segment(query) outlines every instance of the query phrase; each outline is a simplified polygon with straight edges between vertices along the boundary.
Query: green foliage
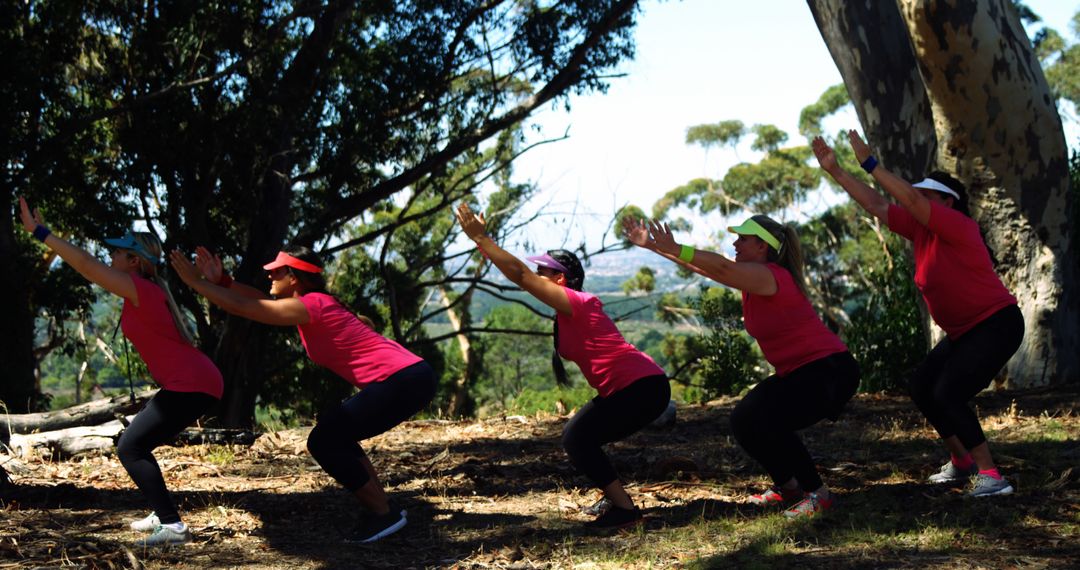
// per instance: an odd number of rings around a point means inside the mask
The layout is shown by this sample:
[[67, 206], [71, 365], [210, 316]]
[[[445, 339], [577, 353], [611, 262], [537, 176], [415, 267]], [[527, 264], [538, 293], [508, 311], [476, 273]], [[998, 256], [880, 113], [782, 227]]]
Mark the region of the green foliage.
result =
[[787, 133], [775, 126], [770, 124], [757, 124], [750, 129], [755, 135], [755, 139], [751, 146], [754, 151], [769, 152], [776, 151], [788, 138]]
[[821, 173], [819, 169], [808, 164], [812, 154], [808, 146], [772, 150], [757, 163], [740, 163], [730, 168], [723, 178], [722, 187], [727, 194], [741, 205], [743, 210], [748, 212], [769, 214], [777, 212], [804, 199], [809, 192], [814, 190], [820, 185]]
[[[1080, 107], [1080, 44], [1075, 42], [1069, 43], [1055, 29], [1043, 27], [1033, 38], [1033, 46], [1036, 54], [1042, 64], [1047, 81], [1056, 98], [1069, 101]], [[1071, 31], [1074, 38], [1080, 38], [1080, 11], [1077, 11], [1071, 22]], [[1038, 21], [1038, 17], [1034, 16], [1034, 21]]]
[[638, 273], [633, 277], [625, 282], [622, 287], [625, 293], [630, 294], [637, 292], [641, 292], [647, 294], [652, 292], [655, 287], [655, 271], [647, 266], [639, 267]]
[[696, 144], [707, 150], [717, 146], [729, 146], [734, 148], [746, 133], [744, 122], [737, 120], [727, 120], [712, 124], [704, 124], [692, 126], [687, 129], [685, 143], [690, 144]]
[[799, 123], [799, 133], [809, 139], [822, 134], [822, 120], [850, 103], [850, 99], [845, 84], [839, 84], [830, 87], [819, 97], [818, 101], [803, 108], [800, 114]]
[[701, 356], [690, 377], [690, 388], [684, 393], [690, 401], [705, 401], [723, 394], [738, 394], [765, 377], [767, 368], [752, 338], [746, 333], [742, 323], [741, 299], [738, 292], [723, 287], [703, 287], [700, 294], [690, 303], [697, 310], [708, 331], [692, 348], [693, 352]]
[[558, 409], [558, 402], [561, 402], [565, 410], [569, 411], [582, 406], [596, 396], [596, 390], [586, 384], [579, 383], [568, 387], [558, 386], [551, 388], [528, 388], [524, 389], [512, 399], [506, 408], [507, 413], [522, 414], [534, 414], [538, 412], [556, 413]]
[[[478, 401], [481, 409], [494, 410], [510, 408], [521, 393], [528, 391], [543, 392], [555, 385], [551, 364], [553, 345], [551, 336], [500, 334], [481, 335], [475, 339], [475, 355], [482, 362], [473, 394]], [[529, 309], [517, 304], [503, 304], [492, 309], [485, 318], [485, 326], [492, 328], [526, 330], [549, 333], [552, 328], [551, 320], [541, 317]], [[567, 371], [577, 373], [576, 367], [570, 365]]]

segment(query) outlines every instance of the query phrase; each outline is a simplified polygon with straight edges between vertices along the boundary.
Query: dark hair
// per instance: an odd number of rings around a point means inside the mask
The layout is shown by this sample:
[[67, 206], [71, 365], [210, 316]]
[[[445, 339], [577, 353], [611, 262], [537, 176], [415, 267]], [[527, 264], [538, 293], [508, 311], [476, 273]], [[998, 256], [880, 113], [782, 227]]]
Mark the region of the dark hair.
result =
[[[318, 273], [303, 271], [289, 266], [290, 273], [295, 276], [302, 288], [304, 293], [309, 293], [316, 292], [329, 294], [327, 290], [327, 284], [323, 273]], [[294, 245], [289, 245], [281, 250], [291, 256], [317, 266], [321, 268], [325, 267], [321, 258], [312, 250], [306, 246]]]
[[932, 171], [925, 177], [934, 180], [946, 186], [957, 193], [961, 197], [958, 199], [954, 199], [953, 208], [967, 216], [971, 217], [968, 206], [968, 196], [965, 185], [949, 174], [942, 171]]
[[[564, 273], [567, 282], [566, 287], [581, 292], [585, 276], [582, 264], [578, 258], [573, 252], [563, 249], [547, 250], [547, 254], [568, 269], [568, 273]], [[552, 366], [557, 384], [565, 386], [570, 383], [564, 366], [558, 352], [559, 335], [558, 330], [558, 313], [553, 318], [553, 345]]]
[[547, 254], [567, 268], [569, 272], [565, 274], [567, 282], [567, 287], [580, 292], [582, 289], [585, 276], [582, 264], [578, 258], [573, 252], [562, 249], [548, 250]]

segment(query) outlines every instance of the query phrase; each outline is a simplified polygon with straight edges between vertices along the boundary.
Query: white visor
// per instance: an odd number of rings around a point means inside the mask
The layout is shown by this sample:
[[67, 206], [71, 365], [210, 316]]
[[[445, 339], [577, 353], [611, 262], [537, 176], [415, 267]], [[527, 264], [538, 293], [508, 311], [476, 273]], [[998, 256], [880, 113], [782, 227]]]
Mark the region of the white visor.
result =
[[954, 190], [936, 180], [930, 178], [926, 178], [918, 183], [913, 184], [913, 187], [927, 189], [935, 191], [949, 195], [953, 197], [957, 200], [961, 199], [958, 193]]

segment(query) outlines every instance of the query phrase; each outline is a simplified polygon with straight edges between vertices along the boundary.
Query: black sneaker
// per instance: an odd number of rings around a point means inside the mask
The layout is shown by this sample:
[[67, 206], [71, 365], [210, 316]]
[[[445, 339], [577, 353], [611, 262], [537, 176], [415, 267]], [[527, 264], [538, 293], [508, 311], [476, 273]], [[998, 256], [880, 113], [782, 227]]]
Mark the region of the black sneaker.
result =
[[371, 543], [393, 534], [405, 526], [407, 522], [405, 511], [391, 503], [389, 512], [382, 515], [368, 514], [362, 517], [355, 529], [344, 538], [346, 543]]
[[601, 498], [591, 505], [582, 509], [582, 511], [585, 515], [597, 517], [607, 512], [614, 504], [606, 496], [602, 496]]
[[585, 528], [596, 529], [618, 529], [625, 528], [639, 524], [643, 522], [644, 518], [639, 508], [625, 509], [612, 504], [609, 509], [594, 520], [584, 524]]

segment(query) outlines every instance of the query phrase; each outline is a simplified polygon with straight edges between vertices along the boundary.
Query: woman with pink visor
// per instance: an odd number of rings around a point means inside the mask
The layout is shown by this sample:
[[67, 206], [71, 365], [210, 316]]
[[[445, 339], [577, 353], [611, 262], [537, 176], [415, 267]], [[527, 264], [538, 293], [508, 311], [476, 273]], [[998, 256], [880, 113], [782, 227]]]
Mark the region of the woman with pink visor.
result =
[[768, 491], [750, 496], [749, 503], [764, 506], [794, 504], [783, 513], [788, 517], [811, 516], [834, 506], [835, 496], [822, 481], [815, 464], [797, 432], [828, 418], [835, 421], [858, 388], [860, 376], [858, 365], [841, 340], [825, 326], [808, 299], [804, 278], [801, 246], [795, 229], [763, 215], [754, 215], [739, 226], [727, 228], [736, 235], [734, 261], [719, 254], [676, 243], [669, 226], [624, 218], [624, 234], [635, 245], [655, 252], [706, 277], [741, 292], [745, 329], [757, 342], [766, 360], [775, 368], [775, 374], [756, 384], [737, 404], [731, 414], [732, 430], [741, 447], [765, 468], [774, 484]]
[[308, 450], [323, 469], [356, 497], [365, 510], [355, 530], [344, 538], [349, 542], [371, 543], [400, 530], [407, 523], [406, 512], [387, 496], [370, 461], [359, 442], [385, 432], [411, 417], [430, 403], [437, 389], [433, 369], [422, 359], [395, 342], [380, 335], [327, 292], [322, 260], [307, 247], [293, 246], [281, 251], [273, 261], [265, 265], [271, 281], [269, 295], [258, 289], [235, 282], [223, 272], [220, 259], [201, 246], [196, 253], [196, 267], [178, 250], [171, 254], [172, 265], [185, 283], [226, 312], [265, 324], [297, 327], [305, 350], [313, 362], [328, 368], [358, 388], [360, 392], [346, 400], [339, 406], [321, 414], [308, 439]]
[[122, 237], [104, 240], [112, 248], [111, 263], [107, 266], [88, 252], [51, 233], [39, 212], [31, 212], [25, 200], [20, 197], [20, 217], [24, 228], [89, 281], [124, 299], [120, 322], [121, 330], [138, 352], [154, 381], [161, 387], [122, 433], [117, 443], [117, 454], [122, 464], [153, 510], [146, 518], [131, 523], [132, 530], [148, 533], [147, 537], [136, 542], [136, 546], [147, 547], [186, 543], [192, 541], [192, 534], [180, 517], [177, 508], [168, 491], [152, 450], [170, 441], [179, 433], [213, 408], [223, 394], [222, 376], [211, 360], [194, 346], [193, 336], [159, 272], [163, 247], [156, 236], [147, 232], [129, 232]]
[[456, 210], [457, 219], [465, 233], [508, 279], [556, 311], [554, 340], [557, 354], [578, 364], [588, 383], [600, 393], [571, 418], [564, 430], [563, 445], [573, 464], [603, 491], [605, 497], [611, 504], [585, 526], [591, 528], [623, 528], [641, 523], [644, 517], [625, 490], [615, 470], [602, 448], [606, 444], [623, 439], [645, 427], [664, 412], [670, 400], [670, 388], [666, 374], [650, 357], [626, 342], [610, 318], [603, 312], [602, 303], [596, 296], [582, 292], [584, 272], [579, 260], [570, 251], [558, 250], [527, 258], [538, 266], [535, 273], [524, 263], [501, 248], [486, 234], [483, 217], [474, 214], [465, 203]]

